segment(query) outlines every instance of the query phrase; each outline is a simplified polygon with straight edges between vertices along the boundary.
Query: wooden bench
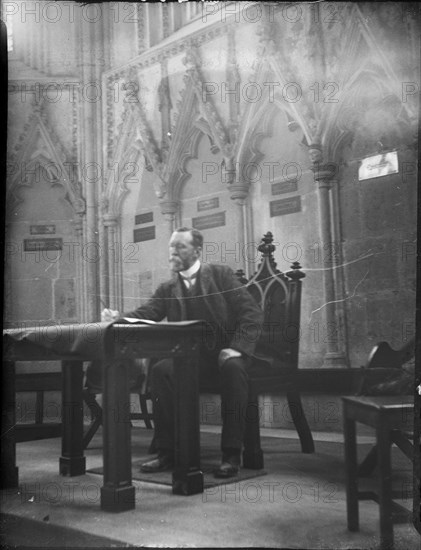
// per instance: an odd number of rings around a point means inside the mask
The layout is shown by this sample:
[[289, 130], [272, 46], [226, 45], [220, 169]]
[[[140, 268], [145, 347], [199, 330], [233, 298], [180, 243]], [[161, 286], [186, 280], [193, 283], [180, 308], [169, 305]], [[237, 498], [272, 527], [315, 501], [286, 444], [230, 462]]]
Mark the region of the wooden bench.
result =
[[15, 379], [15, 389], [16, 393], [23, 392], [36, 393], [34, 416], [33, 422], [28, 421], [30, 418], [27, 411], [23, 409], [21, 416], [22, 423], [18, 421], [15, 427], [15, 434], [16, 442], [20, 442], [44, 439], [57, 437], [61, 437], [62, 433], [62, 422], [45, 422], [44, 413], [44, 393], [48, 391], [62, 392], [62, 376], [61, 372], [43, 372], [41, 373], [25, 373], [16, 374]]

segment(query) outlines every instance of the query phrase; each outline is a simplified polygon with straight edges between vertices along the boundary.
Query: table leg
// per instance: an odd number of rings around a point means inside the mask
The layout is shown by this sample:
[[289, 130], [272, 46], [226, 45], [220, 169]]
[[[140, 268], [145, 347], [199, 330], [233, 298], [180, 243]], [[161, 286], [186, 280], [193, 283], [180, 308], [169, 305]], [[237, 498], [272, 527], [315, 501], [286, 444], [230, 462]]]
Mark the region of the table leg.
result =
[[190, 495], [204, 492], [203, 473], [200, 469], [200, 430], [199, 407], [198, 360], [197, 351], [188, 357], [174, 359], [175, 409], [175, 466], [172, 479], [173, 494]]
[[101, 489], [101, 507], [104, 511], [119, 512], [135, 509], [135, 489], [132, 484], [131, 473], [131, 439], [130, 416], [130, 399], [127, 366], [123, 361], [114, 362], [109, 357], [104, 365], [103, 419], [103, 449], [104, 471], [103, 487]]
[[347, 410], [345, 404], [344, 411], [344, 431], [345, 453], [346, 485], [347, 511], [347, 520], [348, 530], [353, 531], [359, 531], [359, 515], [358, 492], [358, 471], [357, 458], [356, 435], [356, 424], [354, 419], [347, 418]]
[[1, 489], [14, 488], [18, 486], [18, 469], [16, 466], [16, 452], [15, 427], [16, 421], [15, 398], [15, 365], [13, 361], [4, 361], [2, 369], [3, 376], [2, 385], [2, 431], [1, 454]]
[[387, 420], [380, 416], [376, 430], [377, 439], [378, 459], [379, 473], [378, 471], [379, 487], [380, 526], [381, 550], [389, 550], [393, 548], [393, 533], [392, 510], [391, 464], [391, 448], [390, 429], [387, 424]]
[[83, 401], [82, 397], [83, 373], [83, 362], [79, 361], [62, 361], [62, 420], [63, 424], [62, 443], [62, 455], [59, 461], [59, 470], [61, 475], [66, 476], [72, 476], [83, 475], [86, 470], [86, 461], [83, 450]]

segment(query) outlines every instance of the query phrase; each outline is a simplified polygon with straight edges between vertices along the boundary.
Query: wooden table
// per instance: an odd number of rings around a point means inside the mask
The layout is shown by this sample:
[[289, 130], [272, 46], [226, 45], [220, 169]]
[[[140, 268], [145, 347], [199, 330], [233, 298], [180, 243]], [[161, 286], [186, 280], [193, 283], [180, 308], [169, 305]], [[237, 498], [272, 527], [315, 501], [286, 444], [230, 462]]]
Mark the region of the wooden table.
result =
[[197, 362], [200, 345], [204, 332], [205, 323], [200, 321], [178, 323], [142, 324], [118, 324], [96, 323], [73, 325], [63, 325], [6, 330], [3, 334], [4, 359], [3, 370], [3, 437], [1, 452], [2, 474], [2, 488], [18, 487], [14, 430], [15, 422], [15, 361], [62, 361], [62, 419], [63, 423], [62, 452], [59, 462], [60, 475], [75, 476], [85, 474], [86, 460], [83, 453], [83, 408], [82, 391], [83, 379], [83, 362], [101, 358], [104, 368], [103, 417], [103, 447], [104, 477], [101, 492], [101, 506], [103, 510], [118, 512], [133, 509], [135, 505], [135, 489], [132, 484], [131, 473], [130, 397], [127, 372], [128, 358], [137, 357], [173, 357], [175, 367], [175, 466], [173, 474], [173, 493], [187, 495], [203, 492], [203, 474], [200, 469], [199, 399]]
[[[393, 501], [393, 494], [391, 484], [391, 446], [394, 432], [411, 432], [413, 428], [413, 421], [414, 405], [412, 396], [378, 396], [374, 397], [342, 397], [343, 407], [345, 450], [347, 507], [347, 514], [348, 530], [357, 532], [359, 528], [359, 518], [358, 501], [372, 498], [378, 501], [380, 509], [380, 527], [381, 549], [393, 549], [393, 523], [399, 521], [410, 521], [411, 513], [401, 507]], [[356, 422], [360, 422], [374, 428], [376, 432], [378, 473], [378, 495], [372, 492], [359, 492], [356, 435]]]

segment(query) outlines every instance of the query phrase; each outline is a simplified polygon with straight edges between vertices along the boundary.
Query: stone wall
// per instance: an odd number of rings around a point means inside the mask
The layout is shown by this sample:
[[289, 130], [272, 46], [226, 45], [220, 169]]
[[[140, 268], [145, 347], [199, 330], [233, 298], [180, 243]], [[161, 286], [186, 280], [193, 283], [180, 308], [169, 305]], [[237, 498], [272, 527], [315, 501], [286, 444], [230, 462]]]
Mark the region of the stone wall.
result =
[[[13, 3], [14, 52], [10, 53], [9, 135], [9, 171], [7, 205], [7, 282], [6, 323], [95, 321], [104, 305], [128, 311], [147, 298], [168, 273], [166, 243], [174, 226], [205, 223], [204, 261], [224, 262], [251, 275], [256, 267], [256, 246], [265, 231], [272, 231], [277, 247], [275, 258], [280, 270], [287, 271], [292, 261], [299, 261], [305, 271], [300, 348], [302, 367], [359, 366], [376, 340], [387, 340], [399, 348], [414, 332], [415, 300], [415, 250], [419, 44], [412, 4], [370, 3], [298, 4], [254, 4], [245, 9], [241, 3], [232, 3], [232, 13], [224, 6], [206, 4], [203, 14], [190, 5], [111, 3], [55, 9], [47, 2]], [[19, 254], [31, 225], [55, 225], [54, 236], [68, 243], [58, 261]], [[396, 149], [400, 172], [359, 182], [358, 171], [361, 158]], [[41, 168], [42, 178], [21, 173], [36, 162]]]

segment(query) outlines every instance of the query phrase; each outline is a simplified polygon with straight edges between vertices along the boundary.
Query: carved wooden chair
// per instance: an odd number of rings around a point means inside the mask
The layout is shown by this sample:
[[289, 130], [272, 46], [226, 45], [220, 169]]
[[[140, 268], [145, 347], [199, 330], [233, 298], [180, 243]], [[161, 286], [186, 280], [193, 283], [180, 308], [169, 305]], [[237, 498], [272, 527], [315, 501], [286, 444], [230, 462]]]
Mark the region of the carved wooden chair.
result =
[[[300, 330], [301, 279], [305, 277], [298, 262], [294, 262], [292, 270], [284, 274], [277, 269], [273, 254], [275, 250], [272, 233], [267, 232], [257, 250], [262, 253], [262, 259], [255, 274], [248, 281], [241, 270], [237, 271], [236, 275], [263, 309], [264, 313], [264, 322], [249, 374], [249, 400], [247, 410], [243, 457], [243, 467], [251, 469], [263, 469], [264, 459], [260, 441], [259, 412], [258, 396], [264, 394], [286, 393], [288, 406], [301, 443], [302, 453], [314, 453], [314, 442], [302, 406], [299, 386], [297, 380]], [[208, 387], [202, 390], [213, 394], [217, 389]]]
[[[264, 235], [258, 249], [263, 255], [257, 270], [247, 284], [247, 289], [261, 306], [264, 312], [264, 320], [261, 337], [256, 348], [254, 363], [249, 376], [249, 403], [244, 444], [243, 467], [255, 469], [263, 468], [264, 461], [260, 441], [258, 396], [263, 394], [286, 393], [289, 410], [300, 440], [303, 453], [314, 453], [314, 441], [303, 410], [297, 378], [299, 358], [300, 321], [301, 294], [302, 284], [301, 279], [305, 277], [298, 262], [293, 262], [292, 270], [284, 274], [278, 270], [273, 255], [275, 249], [272, 232]], [[255, 408], [255, 414], [250, 410]]]

